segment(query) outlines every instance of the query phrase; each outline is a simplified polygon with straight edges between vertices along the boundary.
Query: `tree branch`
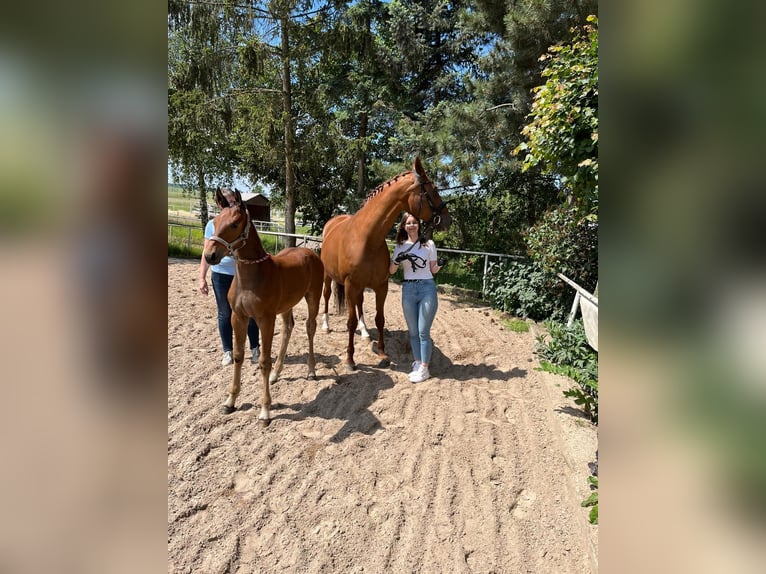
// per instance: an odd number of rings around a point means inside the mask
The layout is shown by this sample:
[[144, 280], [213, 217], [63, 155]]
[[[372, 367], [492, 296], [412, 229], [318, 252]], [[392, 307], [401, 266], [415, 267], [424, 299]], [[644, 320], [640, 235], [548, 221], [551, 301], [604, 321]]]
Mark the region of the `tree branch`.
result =
[[510, 106], [514, 106], [514, 104], [512, 103], [503, 103], [484, 110], [485, 111], [492, 111], [499, 108], [504, 107]]

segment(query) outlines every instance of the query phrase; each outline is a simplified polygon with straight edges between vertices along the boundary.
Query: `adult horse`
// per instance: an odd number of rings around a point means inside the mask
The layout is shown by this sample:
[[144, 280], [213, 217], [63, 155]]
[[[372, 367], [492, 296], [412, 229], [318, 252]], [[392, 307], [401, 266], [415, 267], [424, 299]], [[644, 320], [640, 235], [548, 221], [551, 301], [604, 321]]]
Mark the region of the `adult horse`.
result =
[[[287, 248], [272, 257], [265, 251], [255, 228], [251, 223], [251, 216], [239, 193], [235, 189], [233, 203], [221, 210], [214, 220], [216, 235], [205, 241], [204, 256], [209, 265], [217, 264], [229, 252], [236, 260], [236, 272], [228, 296], [232, 311], [234, 375], [228, 398], [222, 409], [227, 415], [235, 410], [235, 403], [240, 391], [241, 373], [248, 318], [254, 318], [260, 330], [262, 352], [259, 359], [262, 381], [261, 411], [258, 418], [265, 425], [269, 425], [271, 404], [270, 383], [275, 382], [283, 367], [285, 354], [294, 324], [292, 309], [303, 297], [309, 306], [306, 326], [308, 337], [308, 378], [315, 378], [315, 363], [313, 343], [322, 290], [323, 266], [321, 259], [314, 251], [304, 248]], [[276, 363], [272, 372], [271, 352], [276, 315], [280, 315], [282, 320], [281, 344]], [[216, 193], [218, 205], [228, 205], [219, 187]]]
[[415, 158], [412, 170], [398, 175], [373, 190], [359, 211], [353, 215], [341, 215], [329, 220], [324, 228], [321, 258], [324, 265], [324, 310], [322, 328], [329, 331], [328, 316], [328, 307], [332, 284], [336, 285], [335, 293], [339, 311], [347, 307], [348, 346], [345, 364], [348, 371], [355, 370], [354, 353], [354, 336], [361, 314], [364, 289], [369, 287], [374, 291], [376, 298], [375, 322], [378, 332], [377, 350], [381, 366], [387, 366], [391, 362], [385, 352], [384, 335], [384, 305], [388, 290], [390, 256], [385, 237], [402, 211], [407, 211], [422, 220], [425, 228], [446, 229], [451, 225], [451, 217], [445, 203], [439, 196], [435, 186], [426, 175], [419, 158]]

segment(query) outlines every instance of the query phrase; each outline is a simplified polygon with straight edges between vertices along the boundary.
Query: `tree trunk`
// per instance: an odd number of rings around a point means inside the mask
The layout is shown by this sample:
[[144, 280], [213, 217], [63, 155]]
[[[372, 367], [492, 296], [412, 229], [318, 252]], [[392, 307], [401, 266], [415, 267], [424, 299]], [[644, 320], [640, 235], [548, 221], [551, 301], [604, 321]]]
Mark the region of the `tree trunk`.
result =
[[[283, 96], [284, 131], [285, 139], [285, 214], [285, 232], [295, 234], [295, 196], [296, 198], [294, 167], [294, 138], [291, 105], [291, 88], [289, 42], [288, 29], [289, 20], [286, 16], [281, 19], [281, 45]], [[295, 247], [295, 237], [287, 237], [286, 246]]]
[[365, 110], [360, 116], [359, 137], [360, 145], [357, 159], [358, 163], [357, 184], [357, 195], [360, 199], [365, 197], [366, 183], [366, 140], [368, 125], [368, 114]]
[[208, 221], [207, 194], [204, 176], [204, 173], [200, 168], [197, 173], [198, 179], [199, 207], [200, 205], [200, 218], [203, 228], [205, 227]]
[[[368, 129], [370, 102], [370, 97], [365, 89], [363, 96], [363, 106], [359, 121], [359, 130], [358, 134], [359, 148], [357, 156], [357, 194], [360, 199], [365, 197], [367, 185], [366, 178], [366, 161], [367, 149], [366, 138], [368, 134]], [[363, 65], [367, 66], [371, 58], [371, 48], [373, 40], [371, 28], [371, 17], [369, 12], [366, 12], [364, 23], [364, 34], [361, 48]]]

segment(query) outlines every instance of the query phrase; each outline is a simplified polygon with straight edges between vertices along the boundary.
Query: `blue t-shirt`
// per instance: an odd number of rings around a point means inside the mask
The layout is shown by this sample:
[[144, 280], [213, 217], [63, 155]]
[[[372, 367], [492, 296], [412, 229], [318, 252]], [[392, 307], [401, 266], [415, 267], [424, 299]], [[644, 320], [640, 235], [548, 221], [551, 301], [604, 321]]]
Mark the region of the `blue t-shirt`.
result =
[[[212, 272], [234, 276], [236, 268], [236, 264], [234, 260], [230, 255], [225, 255], [218, 265], [210, 265]], [[214, 222], [211, 218], [206, 225], [204, 233], [204, 237], [206, 240], [215, 235]]]

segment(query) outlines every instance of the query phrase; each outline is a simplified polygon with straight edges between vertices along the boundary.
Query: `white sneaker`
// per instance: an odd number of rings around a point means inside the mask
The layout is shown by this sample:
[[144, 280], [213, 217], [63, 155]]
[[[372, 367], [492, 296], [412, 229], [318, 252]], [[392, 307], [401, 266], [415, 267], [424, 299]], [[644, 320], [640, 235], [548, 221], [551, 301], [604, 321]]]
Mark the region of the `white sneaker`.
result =
[[228, 351], [224, 352], [223, 357], [221, 362], [222, 366], [227, 366], [232, 364], [233, 362], [232, 353], [231, 351]]
[[422, 363], [418, 360], [416, 360], [412, 362], [411, 366], [411, 370], [409, 374], [408, 373], [408, 377], [411, 377], [419, 370]]
[[260, 347], [253, 347], [255, 348], [251, 349], [252, 353], [251, 361], [254, 365], [259, 363], [260, 351]]
[[422, 364], [421, 363], [418, 370], [410, 374], [409, 379], [411, 382], [416, 383], [422, 382], [430, 378], [430, 373], [428, 367]]

